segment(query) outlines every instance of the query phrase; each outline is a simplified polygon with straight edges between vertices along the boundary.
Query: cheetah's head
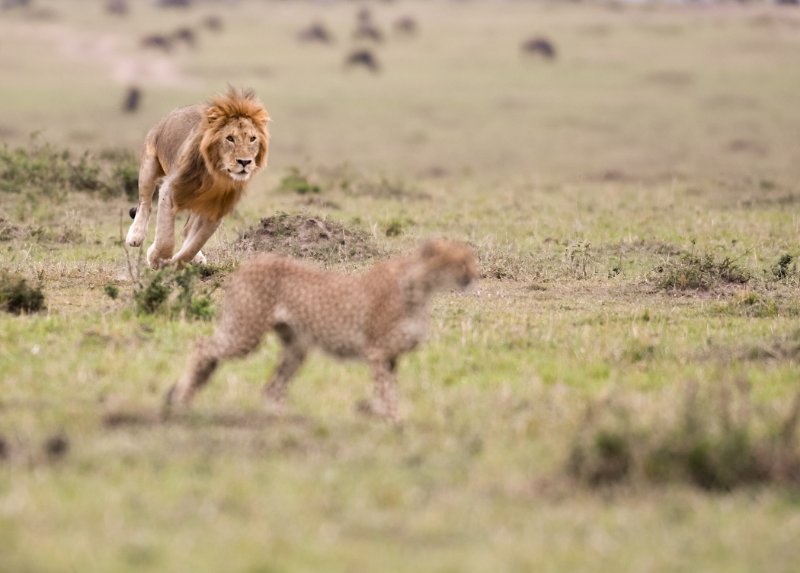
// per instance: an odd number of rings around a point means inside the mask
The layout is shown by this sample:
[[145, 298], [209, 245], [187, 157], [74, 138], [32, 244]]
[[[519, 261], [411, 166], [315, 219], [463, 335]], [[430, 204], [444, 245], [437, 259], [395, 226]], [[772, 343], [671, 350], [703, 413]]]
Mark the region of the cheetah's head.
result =
[[444, 289], [455, 287], [466, 288], [471, 282], [479, 277], [480, 273], [475, 255], [472, 249], [465, 243], [440, 239], [430, 239], [423, 244], [419, 253], [425, 265], [426, 273], [433, 286]]

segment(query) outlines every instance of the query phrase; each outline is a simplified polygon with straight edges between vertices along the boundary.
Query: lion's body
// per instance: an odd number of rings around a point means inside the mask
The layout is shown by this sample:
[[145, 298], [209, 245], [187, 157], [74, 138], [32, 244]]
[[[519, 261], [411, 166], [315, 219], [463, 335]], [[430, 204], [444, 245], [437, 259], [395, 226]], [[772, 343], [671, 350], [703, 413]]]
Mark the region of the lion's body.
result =
[[[161, 120], [147, 135], [139, 175], [139, 204], [126, 241], [131, 246], [140, 246], [145, 238], [154, 190], [160, 181], [159, 209], [155, 240], [148, 252], [148, 260], [154, 268], [170, 261], [181, 264], [202, 256], [199, 250], [217, 228], [220, 222], [238, 203], [252, 174], [266, 166], [269, 138], [267, 130], [268, 114], [252, 92], [231, 91], [226, 95], [213, 99], [210, 103], [178, 108]], [[184, 246], [173, 256], [175, 215], [182, 210], [189, 211], [190, 217], [186, 225]]]
[[188, 402], [196, 389], [204, 384], [221, 359], [247, 355], [257, 347], [266, 332], [275, 330], [284, 345], [283, 356], [268, 391], [272, 398], [282, 401], [289, 380], [300, 366], [309, 348], [318, 347], [337, 357], [359, 359], [370, 363], [376, 383], [375, 412], [392, 417], [396, 415], [394, 392], [394, 366], [397, 358], [415, 347], [424, 337], [427, 329], [430, 299], [435, 292], [450, 287], [466, 285], [479, 275], [472, 251], [463, 244], [443, 241], [432, 241], [413, 256], [391, 259], [359, 274], [343, 274], [321, 270], [292, 260], [271, 255], [262, 255], [243, 265], [231, 280], [217, 329], [211, 338], [200, 342], [187, 371], [171, 398], [178, 402]]

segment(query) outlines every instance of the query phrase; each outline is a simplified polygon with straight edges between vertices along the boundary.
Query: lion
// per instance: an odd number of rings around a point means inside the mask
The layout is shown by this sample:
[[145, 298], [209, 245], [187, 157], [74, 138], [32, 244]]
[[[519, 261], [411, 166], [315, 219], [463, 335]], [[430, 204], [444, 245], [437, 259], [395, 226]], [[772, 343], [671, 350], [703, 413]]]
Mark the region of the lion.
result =
[[266, 332], [274, 330], [283, 345], [282, 356], [265, 390], [270, 407], [282, 408], [288, 385], [312, 347], [319, 347], [335, 357], [358, 359], [368, 362], [374, 378], [374, 399], [362, 405], [362, 409], [382, 417], [397, 419], [396, 364], [399, 357], [417, 346], [424, 338], [429, 320], [429, 303], [435, 292], [456, 287], [465, 288], [480, 275], [472, 248], [463, 243], [438, 239], [425, 242], [414, 254], [384, 261], [361, 273], [349, 274], [322, 270], [295, 260], [271, 254], [263, 254], [243, 264], [230, 280], [218, 325], [212, 336], [198, 343], [183, 377], [167, 394], [165, 402], [166, 412], [174, 405], [188, 405], [197, 390], [206, 383], [223, 359], [247, 356], [257, 348]]
[[[148, 262], [154, 270], [168, 264], [203, 263], [207, 261], [200, 249], [214, 233], [223, 219], [239, 202], [252, 175], [266, 166], [269, 147], [268, 113], [253, 91], [230, 88], [227, 94], [213, 98], [208, 103], [178, 108], [161, 120], [147, 135], [139, 173], [139, 203], [132, 213], [134, 217], [126, 238], [127, 246], [140, 247], [146, 237], [155, 187], [160, 183], [155, 240], [146, 253]], [[184, 228], [184, 243], [174, 255], [174, 226], [177, 212], [188, 210], [189, 216]]]

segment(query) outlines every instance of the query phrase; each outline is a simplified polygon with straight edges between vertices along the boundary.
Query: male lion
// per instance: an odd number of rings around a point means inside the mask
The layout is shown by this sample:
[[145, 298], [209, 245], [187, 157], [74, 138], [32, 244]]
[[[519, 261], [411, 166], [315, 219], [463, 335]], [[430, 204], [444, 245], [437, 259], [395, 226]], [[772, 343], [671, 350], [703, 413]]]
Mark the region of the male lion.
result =
[[[213, 98], [209, 103], [179, 108], [173, 111], [158, 123], [147, 135], [139, 173], [139, 203], [125, 242], [130, 246], [139, 247], [146, 237], [154, 190], [161, 179], [155, 238], [147, 253], [148, 263], [155, 269], [168, 263], [206, 262], [200, 250], [218, 227], [223, 217], [231, 212], [240, 199], [251, 176], [266, 165], [269, 145], [268, 113], [252, 91], [231, 89], [226, 95]], [[174, 256], [174, 226], [177, 213], [186, 209], [190, 213], [184, 229], [184, 243]]]
[[167, 393], [166, 406], [188, 404], [197, 390], [207, 382], [221, 360], [245, 356], [257, 348], [266, 331], [275, 331], [283, 347], [282, 358], [265, 390], [266, 396], [279, 406], [284, 401], [288, 384], [303, 362], [310, 347], [319, 347], [336, 357], [361, 359], [369, 363], [375, 382], [375, 398], [367, 407], [369, 412], [393, 419], [398, 415], [395, 382], [396, 359], [402, 354], [414, 348], [424, 337], [428, 321], [430, 298], [438, 291], [454, 287], [465, 287], [480, 275], [473, 251], [463, 243], [441, 240], [427, 241], [414, 255], [387, 260], [360, 274], [345, 274], [321, 270], [290, 259], [270, 254], [261, 255], [243, 264], [231, 279], [218, 325], [212, 336], [198, 343], [182, 379]]

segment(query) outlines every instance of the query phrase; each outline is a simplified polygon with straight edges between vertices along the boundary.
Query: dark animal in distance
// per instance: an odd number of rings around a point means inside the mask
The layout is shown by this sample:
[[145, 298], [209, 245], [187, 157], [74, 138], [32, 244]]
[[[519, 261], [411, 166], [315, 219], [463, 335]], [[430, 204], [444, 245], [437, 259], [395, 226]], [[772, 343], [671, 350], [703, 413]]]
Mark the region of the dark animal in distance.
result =
[[194, 31], [188, 27], [180, 27], [173, 32], [172, 37], [175, 41], [181, 41], [185, 43], [189, 48], [194, 48], [196, 44], [196, 39]]
[[123, 105], [123, 111], [128, 113], [132, 113], [137, 111], [139, 107], [141, 98], [141, 91], [139, 87], [133, 86], [128, 89]]
[[2, 10], [7, 10], [20, 7], [28, 7], [32, 4], [31, 0], [3, 0], [2, 5]]
[[534, 55], [538, 55], [546, 59], [551, 60], [555, 59], [556, 55], [556, 49], [554, 44], [548, 39], [541, 37], [534, 37], [523, 42], [521, 49], [524, 54]]
[[156, 5], [160, 7], [171, 8], [175, 7], [180, 8], [187, 8], [191, 6], [193, 0], [158, 0]]
[[211, 15], [204, 19], [203, 24], [207, 29], [214, 32], [218, 32], [222, 31], [223, 25], [222, 19], [219, 16]]
[[409, 36], [414, 35], [418, 32], [418, 27], [417, 23], [415, 19], [409, 16], [405, 16], [398, 19], [394, 22], [394, 27], [395, 31], [399, 34]]
[[362, 24], [371, 23], [372, 19], [372, 14], [369, 8], [363, 6], [357, 13], [357, 21]]
[[367, 23], [360, 23], [352, 35], [355, 40], [370, 40], [376, 42], [383, 42], [383, 33], [375, 25]]
[[173, 45], [172, 40], [168, 37], [162, 34], [151, 34], [143, 37], [141, 40], [142, 47], [160, 49], [167, 53], [171, 52]]
[[360, 49], [352, 52], [348, 55], [345, 61], [345, 66], [346, 68], [358, 66], [362, 66], [364, 67], [373, 73], [378, 73], [380, 69], [377, 59], [371, 51], [366, 49]]
[[106, 3], [106, 11], [112, 14], [123, 16], [127, 14], [129, 10], [129, 8], [127, 0], [108, 0]]
[[302, 42], [317, 42], [325, 44], [329, 44], [333, 42], [333, 36], [323, 24], [318, 22], [314, 22], [307, 27], [301, 30], [298, 34], [298, 40]]

